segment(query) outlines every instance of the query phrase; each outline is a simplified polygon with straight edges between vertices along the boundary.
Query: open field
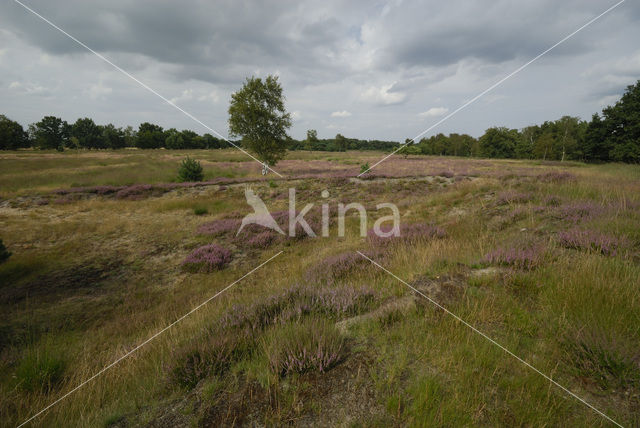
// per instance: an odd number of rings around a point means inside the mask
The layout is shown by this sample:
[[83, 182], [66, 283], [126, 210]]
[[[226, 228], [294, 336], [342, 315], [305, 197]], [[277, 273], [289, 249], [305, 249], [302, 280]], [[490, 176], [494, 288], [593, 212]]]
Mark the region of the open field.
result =
[[[234, 150], [190, 151], [123, 151], [109, 152], [0, 152], [0, 237], [13, 254], [0, 268], [0, 422], [14, 427], [281, 250], [279, 256], [33, 421], [33, 426], [217, 426], [221, 425], [420, 426], [609, 426], [613, 424], [357, 254], [359, 250], [624, 426], [640, 426], [640, 167], [634, 165], [565, 163], [395, 156], [374, 169], [365, 180], [354, 179], [363, 163], [373, 164], [384, 155], [377, 152], [293, 152], [275, 167], [285, 177], [260, 176], [260, 166]], [[295, 188], [298, 206], [362, 202], [369, 212], [369, 229], [383, 212], [375, 210], [378, 203], [391, 202], [400, 208], [403, 236], [387, 240], [360, 237], [356, 214], [348, 216], [346, 237], [337, 237], [337, 224], [330, 223], [330, 237], [285, 239], [251, 228], [236, 237], [237, 221], [250, 211], [245, 200], [245, 184], [259, 194], [273, 214], [287, 209], [289, 188]], [[182, 263], [195, 248], [214, 243], [229, 251], [214, 271], [203, 273]], [[206, 182], [195, 185], [174, 183], [178, 164], [187, 154], [203, 162]]]

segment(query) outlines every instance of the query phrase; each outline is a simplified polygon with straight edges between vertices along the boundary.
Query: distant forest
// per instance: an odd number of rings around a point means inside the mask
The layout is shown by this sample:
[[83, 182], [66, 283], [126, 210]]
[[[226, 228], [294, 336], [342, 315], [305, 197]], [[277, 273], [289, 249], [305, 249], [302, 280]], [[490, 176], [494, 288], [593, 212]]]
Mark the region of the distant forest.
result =
[[[426, 155], [557, 160], [575, 160], [591, 162], [613, 162], [640, 163], [640, 80], [634, 85], [630, 85], [622, 97], [615, 105], [607, 107], [599, 114], [594, 114], [589, 122], [569, 116], [520, 129], [501, 127], [490, 127], [479, 139], [466, 134], [439, 134], [411, 143], [410, 139], [405, 140], [406, 147], [399, 151], [399, 155]], [[0, 114], [0, 150], [13, 150], [28, 148], [65, 150], [70, 149], [119, 149], [129, 147], [144, 149], [214, 149], [230, 147], [228, 142], [208, 134], [200, 135], [190, 130], [164, 129], [160, 125], [144, 122], [136, 130], [130, 126], [123, 129], [110, 125], [97, 125], [91, 118], [82, 118], [71, 124], [55, 116], [47, 116], [25, 129], [18, 123]], [[305, 140], [288, 139], [286, 143], [289, 150], [339, 151], [354, 150], [369, 150], [392, 151], [400, 148], [401, 142], [348, 138], [339, 134], [331, 139], [318, 139], [316, 130], [309, 130]]]

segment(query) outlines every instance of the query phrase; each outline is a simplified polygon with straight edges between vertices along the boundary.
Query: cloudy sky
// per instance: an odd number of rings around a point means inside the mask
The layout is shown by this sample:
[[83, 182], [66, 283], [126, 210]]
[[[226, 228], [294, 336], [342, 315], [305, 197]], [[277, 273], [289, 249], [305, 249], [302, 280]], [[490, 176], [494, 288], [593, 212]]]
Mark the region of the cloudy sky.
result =
[[[352, 137], [402, 140], [413, 137], [614, 4], [616, 0], [510, 1], [463, 0], [443, 1], [275, 1], [271, 2], [219, 1], [70, 1], [20, 0], [226, 137], [229, 95], [239, 88], [247, 76], [279, 75], [293, 118], [292, 137], [303, 138], [307, 129], [317, 129], [319, 137], [327, 138], [339, 133]], [[90, 116], [97, 122], [136, 126], [145, 120], [180, 129], [206, 130], [14, 2], [6, 0], [0, 6], [0, 112], [25, 125], [52, 113], [71, 122], [80, 117]], [[569, 114], [585, 118], [616, 100], [627, 86], [640, 78], [640, 4], [634, 0], [627, 1], [429, 133], [467, 132], [478, 137], [488, 126], [501, 125], [518, 128]]]

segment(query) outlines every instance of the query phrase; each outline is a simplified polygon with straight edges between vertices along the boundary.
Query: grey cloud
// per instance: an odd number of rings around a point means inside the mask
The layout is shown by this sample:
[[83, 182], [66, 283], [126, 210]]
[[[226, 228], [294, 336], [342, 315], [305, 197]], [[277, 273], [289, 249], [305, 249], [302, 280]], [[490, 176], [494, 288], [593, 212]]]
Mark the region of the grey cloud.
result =
[[[294, 122], [294, 135], [304, 136], [303, 126], [315, 127], [337, 110], [353, 112], [343, 126], [361, 138], [404, 138], [421, 130], [419, 114], [435, 106], [455, 108], [614, 3], [598, 0], [448, 1], [364, 1], [328, 0], [321, 2], [274, 1], [265, 3], [227, 0], [214, 2], [151, 0], [133, 2], [120, 0], [106, 2], [25, 0], [28, 5], [170, 98], [175, 98], [225, 131], [227, 99], [248, 75], [280, 74], [290, 109], [305, 119]], [[131, 82], [12, 1], [0, 3], [0, 98], [7, 100], [6, 114], [27, 122], [45, 114], [102, 116], [113, 122], [134, 124], [152, 118], [183, 129], [194, 125], [162, 105]], [[494, 112], [508, 112], [509, 126], [546, 119], [562, 107], [563, 113], [589, 115], [599, 107], [598, 99], [620, 93], [632, 80], [636, 69], [621, 61], [636, 50], [635, 42], [640, 36], [640, 4], [628, 0], [618, 9], [561, 46], [504, 86], [518, 95], [497, 99], [475, 117], [461, 115], [449, 122], [453, 130], [474, 133], [496, 123]], [[38, 104], [45, 90], [50, 103]], [[13, 81], [23, 86], [21, 91], [8, 87]], [[51, 57], [50, 63], [39, 60], [44, 52]], [[179, 97], [186, 91], [192, 91], [193, 97]], [[218, 97], [202, 97], [215, 91]], [[602, 64], [588, 74], [594, 64]]]

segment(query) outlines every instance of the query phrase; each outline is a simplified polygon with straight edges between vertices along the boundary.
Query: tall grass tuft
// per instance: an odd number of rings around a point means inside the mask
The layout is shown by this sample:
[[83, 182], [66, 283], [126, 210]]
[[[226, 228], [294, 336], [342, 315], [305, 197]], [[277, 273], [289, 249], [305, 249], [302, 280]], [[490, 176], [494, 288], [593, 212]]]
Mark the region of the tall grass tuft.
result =
[[347, 349], [345, 341], [333, 324], [325, 320], [314, 319], [298, 324], [289, 324], [271, 332], [265, 340], [264, 345], [265, 353], [268, 359], [270, 368], [277, 374], [283, 376], [294, 373], [303, 373], [311, 371], [325, 372], [346, 358], [347, 354]]
[[17, 382], [17, 387], [22, 390], [30, 392], [38, 392], [47, 393], [59, 385], [63, 378], [63, 374], [66, 366], [65, 361], [60, 355], [56, 355], [48, 351], [30, 351], [22, 360], [18, 366], [15, 375]]

